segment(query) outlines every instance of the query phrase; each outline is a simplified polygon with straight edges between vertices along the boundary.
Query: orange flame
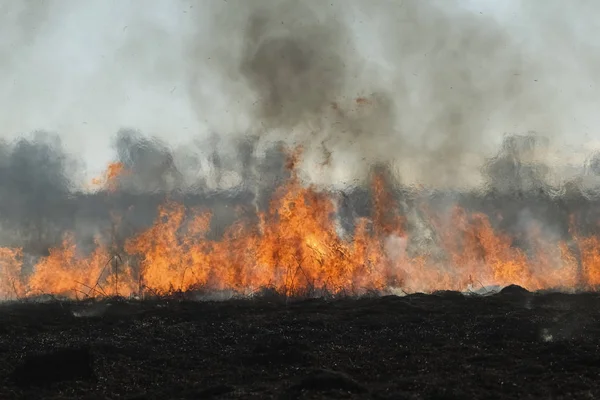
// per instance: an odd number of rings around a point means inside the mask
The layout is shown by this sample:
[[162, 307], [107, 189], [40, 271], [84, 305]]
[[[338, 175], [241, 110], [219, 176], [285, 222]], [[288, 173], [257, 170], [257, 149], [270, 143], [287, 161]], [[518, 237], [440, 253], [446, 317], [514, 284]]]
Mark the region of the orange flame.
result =
[[[350, 239], [341, 237], [335, 225], [336, 205], [327, 193], [302, 185], [295, 171], [301, 151], [290, 153], [288, 165], [292, 176], [275, 192], [267, 211], [258, 215], [258, 225], [241, 219], [227, 230], [222, 239], [208, 239], [211, 214], [169, 201], [161, 206], [154, 225], [125, 242], [123, 258], [114, 256], [115, 247], [98, 243], [90, 255], [80, 255], [73, 237], [67, 236], [60, 248], [53, 249], [35, 265], [31, 273], [24, 273], [22, 249], [0, 248], [0, 297], [11, 298], [44, 293], [76, 297], [138, 294], [142, 292], [159, 294], [197, 289], [228, 289], [248, 294], [264, 287], [271, 287], [287, 295], [310, 294], [322, 289], [334, 293], [357, 294], [369, 290], [384, 291], [397, 288], [407, 292], [447, 289], [464, 290], [481, 286], [518, 284], [532, 290], [551, 288], [597, 287], [600, 283], [600, 238], [582, 237], [572, 228], [573, 243], [555, 243], [544, 238], [540, 227], [532, 226], [526, 234], [531, 245], [527, 252], [515, 246], [511, 237], [495, 230], [488, 216], [456, 208], [446, 222], [430, 214], [443, 255], [426, 253], [415, 255], [407, 249], [411, 233], [406, 231], [404, 218], [383, 174], [377, 172], [372, 179], [374, 212], [370, 219], [359, 219]], [[115, 189], [112, 183], [123, 171], [122, 164], [112, 164], [106, 174], [105, 184], [109, 190]]]
[[91, 182], [92, 186], [100, 187], [104, 188], [110, 192], [116, 191], [118, 187], [118, 179], [126, 173], [126, 170], [124, 164], [119, 162], [113, 162], [115, 163], [110, 163], [106, 171], [102, 177], [98, 178], [93, 178]]

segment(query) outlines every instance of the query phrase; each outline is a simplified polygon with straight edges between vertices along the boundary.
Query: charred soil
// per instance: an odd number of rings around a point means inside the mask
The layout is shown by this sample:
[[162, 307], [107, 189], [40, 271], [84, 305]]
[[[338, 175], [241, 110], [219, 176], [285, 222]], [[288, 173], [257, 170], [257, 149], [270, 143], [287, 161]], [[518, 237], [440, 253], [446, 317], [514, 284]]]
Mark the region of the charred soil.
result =
[[133, 399], [284, 398], [297, 399], [342, 398], [404, 399], [419, 398], [600, 398], [600, 294], [533, 294], [513, 288], [491, 296], [466, 296], [452, 292], [333, 300], [315, 299], [290, 301], [278, 297], [217, 302], [200, 302], [166, 299], [155, 301], [132, 302], [117, 299], [93, 302], [9, 303], [0, 306], [0, 398], [105, 399]]

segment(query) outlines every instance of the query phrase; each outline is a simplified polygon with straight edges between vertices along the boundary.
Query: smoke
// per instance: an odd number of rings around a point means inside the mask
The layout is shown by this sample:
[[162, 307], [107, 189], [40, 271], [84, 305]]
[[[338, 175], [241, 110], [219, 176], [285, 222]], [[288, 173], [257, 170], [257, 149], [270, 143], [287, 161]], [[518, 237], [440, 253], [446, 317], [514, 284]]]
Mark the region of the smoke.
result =
[[[304, 147], [301, 175], [306, 181], [351, 193], [340, 207], [350, 218], [367, 214], [365, 182], [374, 166], [384, 165], [405, 188], [416, 184], [457, 191], [426, 199], [441, 209], [458, 203], [490, 213], [492, 206], [507, 210], [503, 228], [522, 227], [525, 220], [551, 219], [554, 211], [565, 217], [571, 206], [557, 204], [551, 190], [566, 194], [564, 180], [582, 176], [579, 169], [597, 144], [585, 137], [596, 127], [598, 52], [592, 38], [599, 29], [592, 17], [595, 2], [545, 3], [506, 2], [503, 9], [486, 2], [476, 4], [466, 1], [382, 1], [372, 4], [356, 1], [172, 1], [148, 0], [142, 8], [134, 1], [117, 2], [61, 0], [33, 2], [2, 0], [0, 51], [0, 118], [6, 143], [0, 146], [0, 209], [2, 243], [27, 246], [35, 254], [60, 242], [65, 231], [74, 231], [84, 245], [111, 228], [111, 210], [123, 216], [120, 235], [139, 230], [154, 220], [157, 206], [169, 196], [189, 204], [217, 209], [216, 230], [235, 217], [228, 206], [250, 202], [264, 209], [272, 191], [287, 175], [282, 145]], [[113, 195], [83, 193], [87, 182], [114, 160], [122, 162], [129, 172], [118, 180], [119, 191]], [[422, 213], [413, 207], [409, 219], [424, 241], [435, 241]], [[522, 205], [500, 203], [516, 193], [536, 193], [526, 199], [533, 214], [521, 210]], [[412, 193], [402, 193], [404, 212], [426, 197]], [[481, 196], [456, 194], [460, 189], [487, 189]], [[29, 134], [42, 129], [56, 134]], [[532, 131], [537, 135], [506, 136]], [[563, 224], [550, 230], [565, 233]]]
[[182, 183], [182, 177], [174, 164], [173, 156], [169, 148], [159, 141], [146, 138], [134, 131], [122, 130], [118, 135], [115, 145], [118, 155], [118, 161], [122, 163], [127, 172], [124, 176], [119, 177], [120, 187], [137, 193], [170, 192], [181, 187]]
[[[576, 95], [572, 87], [584, 84], [591, 71], [587, 68], [577, 71], [560, 59], [577, 56], [578, 63], [595, 63], [595, 57], [563, 47], [558, 55], [553, 44], [539, 38], [549, 32], [561, 9], [557, 4], [536, 19], [536, 10], [515, 1], [512, 9], [529, 28], [510, 24], [491, 8], [486, 12], [469, 9], [466, 2], [415, 1], [381, 2], [367, 9], [358, 2], [310, 2], [262, 1], [249, 3], [234, 2], [215, 7], [213, 24], [201, 30], [213, 32], [211, 44], [192, 40], [192, 72], [189, 87], [194, 106], [200, 117], [206, 119], [208, 103], [219, 102], [205, 88], [216, 86], [227, 100], [220, 118], [213, 123], [213, 130], [235, 136], [230, 127], [241, 126], [242, 136], [252, 132], [260, 137], [257, 145], [281, 140], [289, 144], [299, 144], [305, 147], [304, 176], [312, 182], [340, 186], [356, 184], [364, 180], [372, 164], [389, 164], [403, 182], [448, 187], [471, 187], [485, 183], [480, 170], [486, 159], [495, 154], [505, 134], [535, 131], [550, 141], [543, 161], [563, 175], [562, 167], [573, 159], [573, 154], [554, 154], [567, 142], [574, 146], [581, 146], [586, 128], [574, 122]], [[563, 20], [560, 28], [562, 43], [573, 42], [579, 34]], [[585, 104], [598, 99], [587, 97]], [[210, 61], [200, 60], [199, 53]], [[583, 29], [594, 29], [589, 23]]]
[[259, 8], [252, 12], [243, 33], [246, 42], [239, 71], [257, 93], [258, 99], [257, 117], [275, 128], [291, 129], [325, 112], [327, 108], [342, 93], [344, 82], [344, 58], [344, 54], [343, 39], [348, 36], [345, 27], [336, 20], [328, 18], [322, 21], [309, 9], [298, 3], [282, 3], [270, 8]]
[[[488, 2], [452, 1], [383, 1], [367, 7], [362, 2], [276, 1], [148, 1], [142, 9], [133, 1], [114, 3], [92, 1], [84, 4], [71, 0], [17, 3], [1, 1], [3, 35], [0, 41], [3, 133], [10, 139], [40, 129], [59, 133], [68, 152], [79, 155], [89, 177], [97, 175], [114, 156], [114, 133], [129, 126], [147, 136], [159, 138], [166, 147], [186, 147], [184, 163], [189, 169], [209, 164], [216, 154], [205, 144], [213, 134], [220, 137], [218, 158], [225, 159], [236, 153], [236, 143], [252, 141], [251, 153], [259, 158], [274, 141], [305, 145], [304, 178], [328, 185], [354, 185], [367, 177], [370, 164], [387, 162], [403, 182], [440, 186], [470, 186], [483, 183], [480, 169], [486, 157], [493, 155], [507, 133], [534, 131], [551, 139], [551, 150], [589, 144], [596, 123], [598, 52], [592, 39], [599, 28], [592, 18], [595, 3], [583, 1], [539, 5], [514, 0], [497, 5]], [[231, 186], [245, 180], [248, 169], [234, 159], [221, 179], [181, 170], [186, 180], [205, 180], [203, 184]], [[549, 161], [554, 164], [582, 162], [571, 148]], [[201, 144], [200, 148], [188, 149], [191, 143]]]

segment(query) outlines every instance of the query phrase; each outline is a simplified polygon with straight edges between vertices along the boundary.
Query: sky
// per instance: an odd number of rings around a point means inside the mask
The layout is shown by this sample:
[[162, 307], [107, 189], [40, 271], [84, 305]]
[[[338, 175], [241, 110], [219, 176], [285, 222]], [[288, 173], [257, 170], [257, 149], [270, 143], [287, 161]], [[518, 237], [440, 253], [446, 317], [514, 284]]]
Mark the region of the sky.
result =
[[[39, 2], [0, 0], [0, 137], [10, 141], [41, 129], [59, 134], [69, 152], [84, 162], [89, 176], [96, 176], [114, 156], [113, 139], [118, 129], [129, 128], [160, 138], [172, 146], [183, 145], [198, 137], [239, 135], [258, 122], [251, 109], [257, 97], [231, 65], [238, 63], [243, 42], [243, 26], [252, 2], [228, 0], [187, 1], [183, 0], [47, 0]], [[596, 17], [597, 1], [522, 0], [462, 0], [450, 1], [430, 0], [431, 8], [440, 8], [449, 22], [446, 28], [464, 42], [470, 28], [475, 36], [486, 35], [486, 25], [510, 38], [521, 57], [518, 66], [507, 64], [516, 71], [507, 96], [490, 103], [485, 95], [497, 96], [506, 76], [508, 69], [497, 70], [485, 65], [485, 57], [465, 61], [469, 68], [490, 69], [472, 73], [471, 84], [478, 87], [479, 102], [490, 105], [476, 123], [481, 139], [467, 151], [489, 154], [507, 133], [540, 132], [551, 137], [564, 161], [600, 147], [600, 115], [597, 111], [600, 104], [600, 22]], [[398, 150], [399, 159], [422, 151], [431, 158], [448, 152], [429, 152], [438, 140], [444, 141], [442, 132], [425, 144], [422, 138], [433, 138], [426, 127], [432, 125], [426, 113], [446, 107], [446, 92], [432, 104], [437, 92], [428, 90], [432, 75], [419, 75], [421, 58], [436, 57], [439, 39], [412, 46], [409, 39], [399, 39], [410, 52], [409, 56], [394, 47], [399, 31], [408, 38], [410, 30], [397, 31], [411, 0], [327, 2], [351, 33], [355, 58], [369, 60], [347, 92], [358, 96], [369, 94], [372, 88], [361, 84], [371, 79], [375, 88], [403, 88], [389, 90], [388, 96], [403, 96], [395, 105], [393, 128], [397, 136], [410, 141], [412, 152]], [[381, 146], [371, 148], [371, 157], [390, 157]], [[413, 161], [398, 161], [408, 177]], [[423, 21], [421, 35], [437, 27]], [[327, 179], [345, 179], [343, 172], [335, 172]], [[497, 49], [492, 60], [502, 60], [502, 49]], [[425, 174], [415, 173], [415, 180], [428, 178]], [[444, 71], [444, 65], [438, 66], [430, 71]]]

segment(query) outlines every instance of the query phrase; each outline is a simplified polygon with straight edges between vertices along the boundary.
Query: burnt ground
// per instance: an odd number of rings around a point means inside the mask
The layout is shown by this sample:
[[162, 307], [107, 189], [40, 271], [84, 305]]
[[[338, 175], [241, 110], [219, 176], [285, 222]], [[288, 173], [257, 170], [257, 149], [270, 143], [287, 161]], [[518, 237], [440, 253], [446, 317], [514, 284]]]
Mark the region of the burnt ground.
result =
[[407, 399], [524, 398], [600, 398], [600, 294], [530, 294], [515, 290], [489, 296], [466, 296], [450, 292], [427, 295], [392, 296], [354, 299], [285, 301], [279, 298], [201, 302], [170, 300], [135, 302], [116, 300], [91, 303], [15, 303], [0, 305], [0, 398], [99, 399], [179, 399], [239, 398], [248, 399], [290, 398], [295, 399], [337, 398]]

